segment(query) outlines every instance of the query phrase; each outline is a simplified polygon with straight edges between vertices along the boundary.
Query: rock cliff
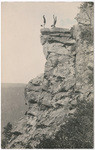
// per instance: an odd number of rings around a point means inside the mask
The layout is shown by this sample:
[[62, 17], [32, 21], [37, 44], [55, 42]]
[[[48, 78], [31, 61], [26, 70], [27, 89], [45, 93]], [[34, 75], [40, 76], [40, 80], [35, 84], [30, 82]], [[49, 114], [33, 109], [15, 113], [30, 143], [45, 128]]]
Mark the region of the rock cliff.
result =
[[[86, 120], [90, 118], [87, 117], [87, 111], [83, 115], [78, 118], [80, 114], [81, 110], [86, 110], [86, 103], [84, 104], [84, 99], [90, 103], [90, 101], [93, 101], [93, 83], [91, 82], [93, 71], [93, 47], [89, 46], [84, 41], [84, 44], [80, 44], [79, 40], [74, 38], [71, 33], [70, 30], [61, 28], [54, 28], [50, 29], [46, 28], [41, 30], [41, 35], [40, 39], [43, 46], [43, 50], [46, 60], [45, 68], [44, 70], [44, 74], [36, 78], [31, 80], [27, 85], [25, 91], [25, 95], [29, 108], [24, 117], [17, 123], [16, 127], [13, 128], [12, 133], [12, 137], [9, 144], [8, 143], [8, 148], [67, 148], [78, 148], [91, 147], [91, 143], [93, 146], [93, 137], [91, 133], [91, 135], [87, 132], [82, 129], [84, 125], [84, 128], [93, 130], [92, 124], [90, 124], [91, 120]], [[87, 147], [85, 143], [80, 143], [83, 142], [82, 138], [84, 138], [84, 133], [88, 141]], [[83, 108], [79, 102], [83, 103]], [[91, 116], [93, 117], [93, 112], [91, 112]], [[80, 125], [83, 122], [83, 126]], [[77, 129], [80, 128], [80, 131]]]

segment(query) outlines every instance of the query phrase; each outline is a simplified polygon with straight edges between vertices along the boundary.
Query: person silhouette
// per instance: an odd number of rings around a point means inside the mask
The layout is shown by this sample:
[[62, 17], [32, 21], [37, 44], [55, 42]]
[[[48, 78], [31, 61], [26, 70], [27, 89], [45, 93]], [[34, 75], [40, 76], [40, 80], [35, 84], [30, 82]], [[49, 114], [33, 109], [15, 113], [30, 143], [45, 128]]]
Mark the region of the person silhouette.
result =
[[40, 26], [43, 27], [45, 28], [46, 20], [45, 15], [43, 15], [43, 22], [44, 24]]
[[55, 27], [55, 26], [57, 22], [57, 16], [55, 16], [53, 15], [54, 22], [53, 23], [51, 26], [51, 27]]

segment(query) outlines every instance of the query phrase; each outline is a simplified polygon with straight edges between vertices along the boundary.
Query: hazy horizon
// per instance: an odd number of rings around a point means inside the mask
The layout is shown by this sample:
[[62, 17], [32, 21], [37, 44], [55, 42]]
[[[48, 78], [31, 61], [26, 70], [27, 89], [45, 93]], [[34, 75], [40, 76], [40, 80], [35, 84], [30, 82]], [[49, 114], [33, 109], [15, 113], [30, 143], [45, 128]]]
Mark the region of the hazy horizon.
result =
[[2, 2], [1, 5], [1, 71], [1, 82], [4, 83], [27, 83], [33, 78], [34, 78], [44, 72], [44, 66], [46, 61], [43, 52], [43, 48], [40, 41], [40, 31], [41, 27], [40, 26], [43, 22], [43, 17], [42, 19], [43, 13], [46, 17], [47, 22], [46, 27], [50, 28], [50, 27], [53, 22], [53, 15], [54, 13], [57, 17], [57, 22], [56, 27], [68, 28], [70, 29], [73, 25], [77, 24], [76, 20], [74, 19], [79, 11], [78, 6], [79, 8], [80, 2]]
[[17, 83], [13, 82], [15, 83], [7, 82], [3, 83], [5, 82], [1, 82], [1, 84], [27, 84], [25, 83], [20, 83], [22, 82]]

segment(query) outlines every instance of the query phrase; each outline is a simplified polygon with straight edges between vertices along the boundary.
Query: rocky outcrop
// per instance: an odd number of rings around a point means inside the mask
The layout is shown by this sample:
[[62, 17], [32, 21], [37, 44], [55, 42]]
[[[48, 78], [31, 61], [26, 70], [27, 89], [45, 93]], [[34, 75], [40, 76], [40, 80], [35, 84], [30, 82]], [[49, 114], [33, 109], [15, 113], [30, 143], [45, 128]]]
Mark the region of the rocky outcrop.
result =
[[[59, 28], [47, 29], [41, 29], [41, 42], [43, 46], [43, 50], [46, 60], [44, 74], [30, 81], [27, 85], [25, 90], [25, 94], [29, 107], [29, 108], [25, 115], [18, 123], [12, 132], [13, 134], [9, 144], [7, 148], [45, 148], [45, 146], [41, 146], [41, 143], [45, 143], [46, 139], [50, 144], [50, 138], [52, 142], [55, 140], [57, 133], [61, 132], [61, 127], [65, 125], [68, 122], [69, 118], [73, 118], [77, 111], [77, 101], [79, 97], [83, 100], [83, 98], [88, 96], [91, 100], [91, 89], [93, 92], [93, 87], [91, 83], [88, 87], [87, 85], [91, 77], [87, 76], [91, 73], [93, 65], [92, 55], [92, 51], [86, 47], [85, 48], [77, 49], [81, 47], [76, 45], [76, 42], [71, 35], [70, 30], [66, 29]], [[54, 148], [60, 148], [58, 145]], [[84, 61], [84, 55], [85, 57], [85, 64]], [[84, 49], [85, 55], [83, 52]], [[60, 136], [59, 138], [58, 140], [60, 140]], [[93, 98], [93, 93], [92, 96]]]

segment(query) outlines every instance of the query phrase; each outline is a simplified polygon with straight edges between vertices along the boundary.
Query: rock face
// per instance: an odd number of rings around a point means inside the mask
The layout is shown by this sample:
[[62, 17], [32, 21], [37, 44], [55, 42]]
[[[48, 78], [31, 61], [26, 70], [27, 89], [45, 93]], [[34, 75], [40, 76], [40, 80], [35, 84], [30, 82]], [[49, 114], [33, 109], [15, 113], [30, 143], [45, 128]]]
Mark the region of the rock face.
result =
[[[80, 91], [81, 97], [87, 100], [92, 100], [93, 102], [93, 91], [94, 93], [93, 88], [93, 73], [94, 75], [93, 68], [93, 64], [94, 60], [93, 53], [93, 46], [91, 46], [87, 45], [84, 41], [84, 44], [79, 43], [81, 44], [79, 46], [76, 50], [77, 55], [76, 56], [76, 63], [77, 61], [76, 66], [76, 90], [79, 91]], [[81, 50], [81, 51], [79, 50], [80, 48]]]
[[[57, 133], [61, 131], [61, 127], [67, 123], [69, 118], [73, 118], [77, 110], [77, 99], [81, 97], [82, 101], [85, 96], [91, 99], [91, 93], [93, 98], [93, 88], [92, 84], [87, 85], [91, 78], [87, 75], [92, 73], [93, 62], [92, 57], [92, 52], [93, 48], [91, 49], [85, 46], [85, 50], [81, 44], [81, 49], [76, 47], [76, 43], [75, 39], [73, 39], [71, 35], [70, 30], [66, 29], [58, 28], [51, 29], [41, 29], [41, 42], [43, 46], [43, 51], [47, 61], [46, 62], [45, 67], [44, 74], [30, 81], [27, 85], [25, 91], [25, 96], [28, 102], [29, 108], [24, 117], [20, 120], [16, 126], [12, 131], [12, 137], [8, 146], [8, 148], [46, 148], [41, 146], [41, 142], [47, 140], [51, 139], [51, 141], [55, 139]], [[85, 54], [82, 52], [85, 51]], [[58, 148], [60, 147], [55, 146]], [[60, 136], [59, 139], [60, 141]]]

